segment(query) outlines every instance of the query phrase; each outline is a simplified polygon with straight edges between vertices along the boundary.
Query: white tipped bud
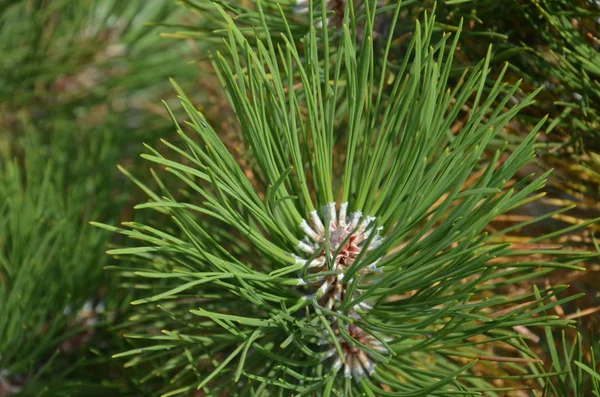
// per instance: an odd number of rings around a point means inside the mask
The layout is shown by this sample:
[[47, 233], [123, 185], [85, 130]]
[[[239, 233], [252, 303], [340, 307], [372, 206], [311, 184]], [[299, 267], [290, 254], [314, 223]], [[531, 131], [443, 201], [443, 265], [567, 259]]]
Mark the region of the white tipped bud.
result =
[[325, 281], [321, 286], [317, 292], [317, 296], [319, 297], [323, 296], [329, 287], [329, 282], [327, 281]]
[[344, 377], [346, 378], [350, 378], [352, 375], [352, 370], [351, 366], [353, 365], [354, 358], [353, 356], [349, 356], [347, 357], [346, 358], [346, 362], [344, 368]]
[[350, 220], [349, 220], [351, 227], [353, 230], [357, 228], [359, 220], [361, 219], [363, 214], [362, 213], [361, 211], [357, 211], [350, 214]]
[[336, 204], [335, 202], [331, 202], [327, 204], [327, 214], [330, 220], [334, 225], [337, 224], [337, 217], [336, 208]]
[[318, 215], [316, 210], [314, 210], [309, 213], [313, 229], [317, 231], [317, 233], [322, 234], [320, 235], [325, 235], [325, 229], [323, 224], [319, 216]]
[[388, 349], [378, 340], [374, 339], [369, 344], [370, 347], [374, 350], [381, 353], [388, 353]]
[[82, 314], [91, 312], [93, 309], [93, 304], [91, 300], [87, 300], [83, 307], [81, 308], [79, 313], [83, 313]]
[[320, 282], [324, 277], [325, 276], [318, 276], [314, 277], [311, 277], [310, 279], [310, 283], [313, 284]]
[[[336, 300], [341, 301], [342, 299], [342, 293], [345, 288], [344, 287], [344, 286], [338, 283], [335, 288], [335, 295], [334, 295]], [[332, 305], [333, 307], [333, 304]]]
[[326, 304], [323, 307], [329, 310], [332, 310], [333, 306], [335, 302], [335, 300], [334, 296], [330, 296], [327, 300]]
[[300, 241], [297, 246], [298, 249], [309, 254], [313, 254], [315, 251], [315, 249], [306, 243], [302, 241]]
[[382, 273], [383, 271], [383, 269], [382, 269], [377, 266], [380, 261], [380, 258], [378, 259], [366, 267], [366, 269], [370, 272], [378, 272]]
[[368, 246], [367, 250], [370, 251], [378, 247], [382, 244], [383, 240], [382, 236], [376, 235], [371, 241]]
[[325, 259], [324, 257], [320, 257], [311, 261], [308, 267], [311, 268], [318, 267], [322, 267], [325, 263]]
[[362, 351], [358, 353], [358, 358], [362, 366], [366, 372], [371, 376], [374, 371], [374, 363], [368, 358], [367, 354], [363, 351]]
[[360, 232], [360, 233], [364, 232], [367, 228], [376, 218], [371, 216], [367, 216], [361, 223], [357, 231], [357, 233]]
[[293, 12], [297, 14], [304, 14], [308, 12], [309, 10], [309, 0], [296, 0], [296, 4], [293, 8]]
[[362, 351], [358, 352], [358, 359], [360, 362], [363, 368], [366, 369], [368, 368], [371, 361], [367, 356], [364, 351], [360, 350]]
[[342, 364], [341, 360], [338, 356], [332, 365], [332, 369], [335, 371], [337, 371], [341, 368]]
[[365, 374], [365, 372], [362, 365], [360, 359], [359, 361], [360, 356], [360, 352], [357, 357], [354, 357], [352, 369], [352, 375], [355, 381], [358, 382]]
[[288, 254], [295, 259], [295, 264], [298, 265], [305, 265], [307, 261], [307, 260], [300, 257], [292, 253]]
[[[335, 348], [332, 348], [323, 353], [322, 360], [324, 360], [336, 354], [336, 352]], [[325, 344], [320, 342], [322, 341], [319, 341], [319, 344]]]
[[313, 241], [318, 242], [316, 243], [320, 242], [321, 238], [309, 225], [307, 221], [303, 219], [300, 225], [300, 227], [306, 236], [310, 237]]
[[348, 202], [345, 202], [340, 205], [339, 218], [339, 225], [344, 226], [345, 226], [346, 222], [346, 215], [348, 206]]
[[[383, 240], [379, 233], [384, 228], [373, 223], [377, 219], [372, 216], [364, 216], [360, 210], [348, 214], [349, 203], [345, 202], [340, 205], [338, 211], [335, 202], [329, 202], [322, 209], [323, 218], [319, 217], [316, 210], [310, 212], [308, 218], [300, 223], [299, 227], [306, 236], [298, 244], [297, 249], [309, 254], [312, 260], [299, 258], [292, 254], [298, 264], [306, 265], [310, 269], [308, 277], [295, 280], [298, 286], [307, 286], [315, 293], [302, 298], [306, 300], [316, 300], [323, 310], [339, 310], [337, 306], [348, 292], [348, 284], [341, 284], [349, 267], [351, 267], [362, 250], [374, 250], [382, 244]], [[344, 366], [344, 376], [358, 381], [363, 377], [374, 373], [375, 364], [363, 350], [357, 351], [335, 335], [320, 335], [317, 343], [325, 345], [326, 352], [321, 353], [322, 361], [332, 357], [332, 369], [336, 372]], [[347, 327], [351, 336], [375, 351], [382, 353], [389, 353], [381, 342], [355, 324]], [[342, 314], [359, 321], [373, 307], [364, 301], [357, 304], [344, 310]], [[377, 266], [379, 259], [373, 262], [359, 267], [359, 278], [367, 273], [384, 271]], [[337, 317], [327, 316], [332, 329], [336, 332], [340, 326]], [[339, 353], [333, 346], [331, 337], [338, 338], [343, 350]], [[361, 296], [361, 290], [357, 289], [350, 298], [353, 300]], [[377, 281], [374, 277], [365, 277], [365, 282]], [[335, 270], [335, 274], [331, 274], [327, 270]], [[327, 266], [331, 260], [332, 269]], [[302, 0], [302, 5], [307, 2]], [[329, 235], [329, 241], [325, 240]], [[353, 283], [352, 278], [349, 283]]]
[[376, 364], [372, 362], [369, 363], [371, 364], [369, 369], [367, 369], [367, 371], [369, 375], [369, 376], [373, 375], [373, 374], [375, 371]]

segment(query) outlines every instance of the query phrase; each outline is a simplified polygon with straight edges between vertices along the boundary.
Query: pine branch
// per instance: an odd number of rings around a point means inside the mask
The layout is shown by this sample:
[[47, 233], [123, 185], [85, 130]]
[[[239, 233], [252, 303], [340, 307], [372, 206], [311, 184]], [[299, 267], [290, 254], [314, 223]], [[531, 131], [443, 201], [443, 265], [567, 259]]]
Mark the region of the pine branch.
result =
[[[172, 115], [182, 146], [164, 141], [168, 155], [151, 148], [144, 157], [187, 186], [192, 195], [170, 191], [157, 174], [158, 192], [136, 180], [151, 199], [137, 207], [169, 214], [173, 223], [169, 229], [128, 222], [124, 229], [99, 225], [137, 240], [137, 246], [109, 251], [110, 255], [138, 257], [137, 265], [126, 273], [136, 278], [136, 287], [155, 292], [133, 303], [139, 311], [129, 329], [141, 347], [116, 355], [129, 358], [125, 366], [152, 365], [152, 375], [169, 381], [156, 390], [163, 396], [191, 393], [195, 388], [208, 395], [296, 394], [321, 395], [496, 395], [505, 390], [473, 375], [489, 362], [500, 363], [496, 378], [510, 380], [513, 368], [532, 378], [548, 376], [529, 369], [538, 360], [515, 327], [567, 327], [571, 323], [543, 312], [578, 296], [557, 299], [564, 285], [507, 296], [501, 290], [488, 294], [496, 279], [514, 282], [531, 279], [551, 268], [569, 268], [591, 256], [534, 244], [518, 248], [496, 243], [484, 230], [494, 218], [530, 202], [547, 177], [525, 178], [510, 188], [508, 181], [533, 157], [535, 140], [543, 120], [500, 162], [502, 149], [486, 159], [485, 152], [505, 125], [533, 101], [534, 93], [509, 109], [504, 108], [519, 86], [507, 86], [499, 79], [487, 90], [490, 54], [451, 90], [448, 85], [458, 34], [433, 43], [434, 17], [426, 15], [413, 34], [406, 57], [392, 79], [385, 73], [375, 73], [373, 34], [376, 4], [364, 4], [364, 21], [358, 21], [349, 2], [338, 45], [320, 47], [329, 40], [311, 25], [300, 50], [290, 29], [276, 42], [260, 6], [258, 11], [260, 26], [250, 38], [222, 8], [217, 7], [227, 31], [226, 51], [215, 56], [214, 63], [236, 115], [262, 188], [257, 189], [201, 113], [175, 84], [188, 118], [189, 135]], [[453, 134], [450, 129], [467, 100], [473, 108], [462, 129]], [[529, 255], [553, 256], [553, 262], [532, 262], [518, 258]], [[510, 357], [490, 354], [491, 346], [511, 350]], [[359, 23], [363, 32], [362, 39], [355, 34]]]

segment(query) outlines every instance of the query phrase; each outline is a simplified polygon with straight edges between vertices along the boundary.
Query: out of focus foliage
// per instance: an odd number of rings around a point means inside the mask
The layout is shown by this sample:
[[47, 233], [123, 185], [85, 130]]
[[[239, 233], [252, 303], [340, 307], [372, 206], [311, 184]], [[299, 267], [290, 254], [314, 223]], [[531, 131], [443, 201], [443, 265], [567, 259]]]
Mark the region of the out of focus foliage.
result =
[[184, 62], [189, 46], [163, 40], [150, 22], [179, 20], [178, 7], [170, 1], [24, 1], [0, 1], [0, 395], [17, 392], [21, 395], [124, 395], [136, 389], [129, 377], [109, 361], [111, 353], [121, 350], [119, 333], [108, 329], [127, 315], [126, 291], [118, 289], [118, 279], [109, 277], [103, 268], [109, 264], [105, 253], [109, 237], [88, 225], [91, 219], [115, 222], [124, 215], [124, 205], [129, 199], [115, 164], [134, 164], [141, 142], [154, 140], [170, 132], [168, 116], [154, 109], [160, 100], [175, 97], [167, 80], [171, 75], [185, 83], [192, 82], [197, 73], [195, 67]]

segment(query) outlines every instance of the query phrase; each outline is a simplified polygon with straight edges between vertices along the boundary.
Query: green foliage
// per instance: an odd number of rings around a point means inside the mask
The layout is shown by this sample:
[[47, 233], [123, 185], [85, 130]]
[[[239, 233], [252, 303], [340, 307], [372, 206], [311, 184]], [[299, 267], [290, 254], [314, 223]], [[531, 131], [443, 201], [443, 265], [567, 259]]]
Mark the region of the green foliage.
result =
[[176, 76], [186, 83], [195, 73], [194, 68], [179, 60], [186, 51], [185, 46], [163, 40], [147, 22], [177, 19], [177, 6], [168, 1], [150, 4], [145, 1], [0, 1], [0, 239], [0, 395], [19, 390], [19, 396], [56, 396], [125, 395], [137, 389], [133, 373], [124, 374], [110, 359], [110, 352], [125, 349], [116, 330], [108, 328], [111, 321], [120, 322], [127, 317], [127, 291], [117, 291], [118, 278], [109, 279], [105, 273], [107, 236], [88, 224], [91, 219], [114, 222], [122, 216], [123, 204], [130, 196], [121, 191], [116, 162], [134, 163], [129, 159], [141, 140], [165, 135], [171, 120], [153, 112], [148, 104], [172, 96], [167, 76]]
[[[571, 336], [569, 317], [556, 316], [559, 306], [581, 307], [566, 285], [549, 285], [545, 277], [563, 282], [553, 268], [576, 272], [595, 255], [538, 243], [576, 237], [598, 252], [595, 236], [572, 234], [576, 228], [594, 227], [600, 182], [598, 147], [598, 4], [590, 0], [444, 1], [436, 7], [437, 23], [430, 17], [434, 1], [373, 2], [303, 1], [211, 1], [132, 0], [0, 0], [0, 396], [121, 396], [193, 394], [220, 395], [502, 395], [516, 388], [547, 396], [599, 396], [598, 342]], [[537, 231], [533, 239], [518, 235], [538, 220], [567, 220], [571, 206], [534, 218], [547, 175], [522, 179], [522, 166], [534, 158], [534, 150], [558, 170], [549, 182], [560, 192], [584, 201], [567, 230]], [[238, 123], [229, 127], [228, 108], [211, 89], [220, 80], [204, 67], [199, 89], [190, 89], [190, 81], [209, 53]], [[87, 224], [92, 218], [114, 232], [112, 254], [131, 261], [118, 275], [101, 273], [113, 263], [104, 253], [109, 236]], [[144, 158], [162, 169], [148, 182], [134, 157], [142, 140], [150, 144]], [[133, 217], [129, 205], [142, 199], [116, 175], [115, 163], [150, 197]], [[174, 76], [188, 122], [174, 120], [181, 112], [167, 78]], [[532, 219], [507, 225], [496, 216], [516, 210]], [[154, 149], [157, 137], [165, 137], [166, 149]], [[155, 107], [160, 96], [167, 102], [167, 113]], [[134, 218], [121, 228], [106, 225]], [[135, 246], [123, 247], [124, 237], [133, 238]], [[549, 132], [536, 144], [536, 131]], [[549, 123], [537, 123], [547, 113]]]
[[[598, 100], [600, 93], [598, 62], [599, 31], [596, 17], [600, 11], [595, 0], [576, 2], [564, 0], [512, 0], [502, 1], [441, 1], [437, 10], [438, 18], [436, 34], [446, 31], [456, 31], [464, 19], [465, 23], [460, 53], [453, 75], [460, 70], [474, 66], [485, 56], [491, 43], [495, 46], [490, 63], [501, 68], [504, 61], [510, 61], [511, 78], [524, 78], [526, 94], [542, 85], [545, 89], [537, 98], [538, 104], [530, 108], [519, 117], [528, 124], [550, 113], [551, 119], [544, 132], [555, 134], [546, 145], [546, 150], [556, 153], [598, 149]], [[330, 25], [330, 37], [336, 42], [339, 36], [335, 33], [345, 11], [345, 1], [326, 0], [322, 8], [316, 0], [314, 13], [309, 13], [308, 2], [301, 1], [279, 2], [264, 0], [254, 2], [241, 0], [233, 2], [219, 2], [233, 18], [240, 29], [255, 47], [257, 37], [267, 34], [277, 43], [281, 38], [280, 34], [289, 28], [294, 43], [299, 43], [308, 30], [311, 20], [319, 24], [325, 16], [336, 23]], [[392, 70], [402, 61], [406, 47], [406, 39], [424, 10], [431, 11], [437, 4], [432, 1], [419, 2], [407, 0], [402, 2], [403, 9], [399, 26], [394, 26], [389, 15], [398, 1], [379, 1], [373, 38], [378, 61], [389, 29], [397, 30], [388, 56], [393, 60], [387, 67]], [[227, 33], [227, 24], [215, 11], [211, 0], [190, 0], [182, 3], [199, 17], [184, 25], [165, 25], [172, 32], [164, 35], [168, 37], [196, 40], [199, 46], [208, 49], [220, 48]], [[356, 18], [358, 22], [357, 33], [361, 38], [365, 15], [364, 2], [357, 2]], [[256, 28], [260, 23], [259, 5], [264, 11], [264, 22], [269, 28], [268, 33]]]
[[169, 88], [167, 77], [176, 76], [187, 82], [194, 74], [194, 69], [179, 61], [186, 47], [160, 39], [152, 27], [145, 25], [146, 21], [176, 18], [173, 14], [177, 8], [169, 2], [160, 2], [150, 5], [143, 1], [78, 1], [63, 0], [54, 2], [32, 1], [7, 1], [0, 14], [0, 116], [3, 140], [9, 144], [26, 130], [21, 121], [22, 115], [26, 116], [31, 126], [39, 130], [39, 134], [49, 137], [56, 131], [73, 130], [83, 134], [102, 134], [108, 128], [122, 132], [112, 136], [122, 148], [120, 152], [125, 154], [127, 142], [139, 142], [142, 132], [144, 138], [164, 134], [168, 121], [149, 112], [148, 97], [159, 98]]
[[552, 370], [561, 374], [554, 379], [554, 382], [546, 382], [544, 391], [544, 395], [555, 396], [567, 396], [582, 397], [591, 395], [600, 396], [600, 374], [596, 371], [597, 365], [596, 354], [597, 356], [600, 346], [597, 341], [593, 337], [588, 350], [583, 347], [583, 337], [578, 333], [572, 343], [569, 343], [568, 337], [563, 331], [561, 341], [556, 341], [552, 335], [551, 329], [546, 329], [547, 342], [551, 358]]
[[[80, 146], [58, 137], [49, 149], [41, 145], [36, 135], [28, 135], [24, 143], [25, 165], [21, 168], [17, 159], [3, 159], [0, 168], [0, 200], [2, 204], [0, 216], [0, 304], [3, 313], [0, 319], [0, 366], [7, 377], [34, 375], [41, 364], [52, 356], [56, 348], [70, 338], [82, 338], [89, 323], [79, 311], [89, 299], [94, 299], [104, 279], [102, 268], [106, 260], [102, 255], [106, 237], [86, 224], [89, 217], [107, 216], [110, 191], [104, 187], [110, 184], [110, 175], [92, 172], [100, 165], [106, 166], [116, 159], [110, 152], [110, 139], [105, 139], [88, 142], [91, 146], [82, 151]], [[59, 159], [53, 159], [52, 155], [59, 152], [69, 157], [69, 167], [62, 166]], [[77, 169], [81, 175], [70, 174]]]
[[[600, 56], [598, 52], [599, 42], [598, 16], [600, 12], [600, 6], [595, 0], [587, 0], [575, 2], [564, 0], [511, 0], [502, 2], [486, 1], [446, 1], [440, 8], [441, 19], [445, 24], [457, 25], [462, 17], [470, 27], [463, 42], [465, 62], [475, 62], [485, 53], [488, 43], [494, 43], [496, 48], [495, 61], [509, 60], [518, 75], [524, 77], [530, 87], [545, 86], [544, 93], [538, 97], [539, 104], [528, 111], [528, 116], [534, 118], [546, 113], [553, 115], [547, 131], [559, 134], [547, 146], [554, 151], [561, 147], [565, 151], [600, 150], [600, 137], [598, 133], [600, 93]], [[561, 135], [569, 138], [558, 144]]]
[[[128, 325], [130, 339], [139, 340], [139, 347], [115, 356], [128, 358], [126, 366], [148, 367], [148, 381], [156, 380], [155, 394], [170, 396], [201, 390], [207, 395], [396, 395], [400, 396], [499, 395], [512, 387], [495, 387], [480, 374], [491, 360], [506, 363], [495, 369], [494, 378], [510, 381], [515, 370], [522, 379], [543, 379], [552, 375], [536, 371], [538, 359], [515, 327], [565, 327], [570, 322], [542, 312], [576, 297], [553, 300], [566, 286], [558, 286], [505, 296], [501, 287], [549, 273], [554, 268], [579, 269], [576, 264], [587, 257], [586, 253], [548, 250], [534, 245], [521, 249], [493, 242], [505, 230], [489, 235], [484, 229], [494, 218], [534, 200], [546, 177], [527, 178], [508, 188], [507, 183], [531, 158], [541, 121], [499, 165], [502, 150], [485, 154], [502, 128], [533, 100], [532, 94], [516, 105], [507, 105], [520, 86], [502, 83], [503, 72], [487, 90], [490, 54], [452, 88], [447, 85], [459, 36], [444, 35], [439, 42], [432, 41], [434, 18], [426, 16], [414, 32], [402, 64], [392, 78], [385, 70], [375, 73], [372, 36], [375, 17], [373, 3], [365, 4], [361, 29], [350, 4], [338, 42], [330, 42], [327, 22], [320, 28], [311, 27], [299, 47], [290, 28], [276, 41], [258, 2], [259, 26], [249, 40], [223, 8], [218, 8], [227, 29], [227, 50], [213, 59], [241, 128], [253, 174], [251, 179], [178, 86], [192, 136], [172, 117], [183, 145], [163, 141], [170, 153], [164, 154], [150, 147], [144, 158], [160, 166], [188, 188], [176, 191], [166, 188], [163, 178], [156, 174], [157, 191], [132, 178], [149, 195], [149, 201], [135, 207], [170, 216], [170, 222], [156, 227], [131, 221], [125, 228], [98, 225], [140, 242], [135, 247], [114, 249], [109, 254], [132, 257], [134, 263], [122, 273], [148, 295], [132, 302], [138, 313]], [[472, 105], [465, 125], [454, 135], [450, 129], [466, 102]], [[510, 347], [515, 355], [498, 359], [488, 353], [492, 345]], [[551, 259], [537, 262], [521, 258], [528, 255], [549, 255]], [[396, 26], [400, 7], [395, 8], [392, 26]], [[392, 33], [382, 53], [390, 53]], [[532, 243], [543, 241], [547, 236], [538, 236]]]
[[[278, 40], [281, 33], [288, 29], [295, 38], [302, 38], [310, 26], [310, 19], [306, 12], [299, 12], [295, 0], [283, 1], [266, 0], [255, 2], [244, 0], [227, 1], [185, 0], [181, 3], [189, 10], [191, 15], [197, 16], [192, 23], [189, 22], [183, 25], [161, 24], [171, 31], [163, 36], [178, 39], [189, 39], [196, 40], [199, 46], [205, 47], [210, 50], [223, 45], [228, 33], [228, 24], [217, 11], [214, 4], [218, 4], [235, 20], [238, 27], [252, 41], [266, 34], [270, 35], [272, 40]], [[258, 30], [254, 28], [262, 23], [261, 18], [269, 27], [268, 31]], [[257, 7], [262, 9], [262, 16]]]

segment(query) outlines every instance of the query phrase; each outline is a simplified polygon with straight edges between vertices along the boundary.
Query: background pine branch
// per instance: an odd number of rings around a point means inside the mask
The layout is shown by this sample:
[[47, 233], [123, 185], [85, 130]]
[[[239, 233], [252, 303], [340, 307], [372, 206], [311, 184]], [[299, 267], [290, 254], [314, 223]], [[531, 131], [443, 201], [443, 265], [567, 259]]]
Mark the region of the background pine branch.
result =
[[120, 162], [134, 165], [140, 140], [153, 140], [168, 133], [169, 119], [153, 110], [153, 103], [172, 96], [167, 76], [178, 75], [182, 83], [192, 80], [196, 73], [193, 67], [178, 62], [189, 50], [184, 46], [163, 41], [145, 22], [177, 19], [177, 7], [170, 3], [91, 1], [10, 1], [0, 5], [0, 98], [2, 206], [2, 220], [0, 232], [0, 303], [0, 395], [15, 393], [22, 395], [110, 395], [134, 393], [138, 390], [134, 374], [123, 376], [121, 369], [110, 361], [111, 352], [125, 348], [117, 331], [109, 327], [127, 317], [129, 293], [118, 287], [119, 279], [110, 277], [102, 269], [109, 264], [104, 253], [109, 238], [87, 224], [92, 219], [114, 222], [128, 216], [126, 203], [134, 197], [123, 190], [123, 181], [114, 165]]

